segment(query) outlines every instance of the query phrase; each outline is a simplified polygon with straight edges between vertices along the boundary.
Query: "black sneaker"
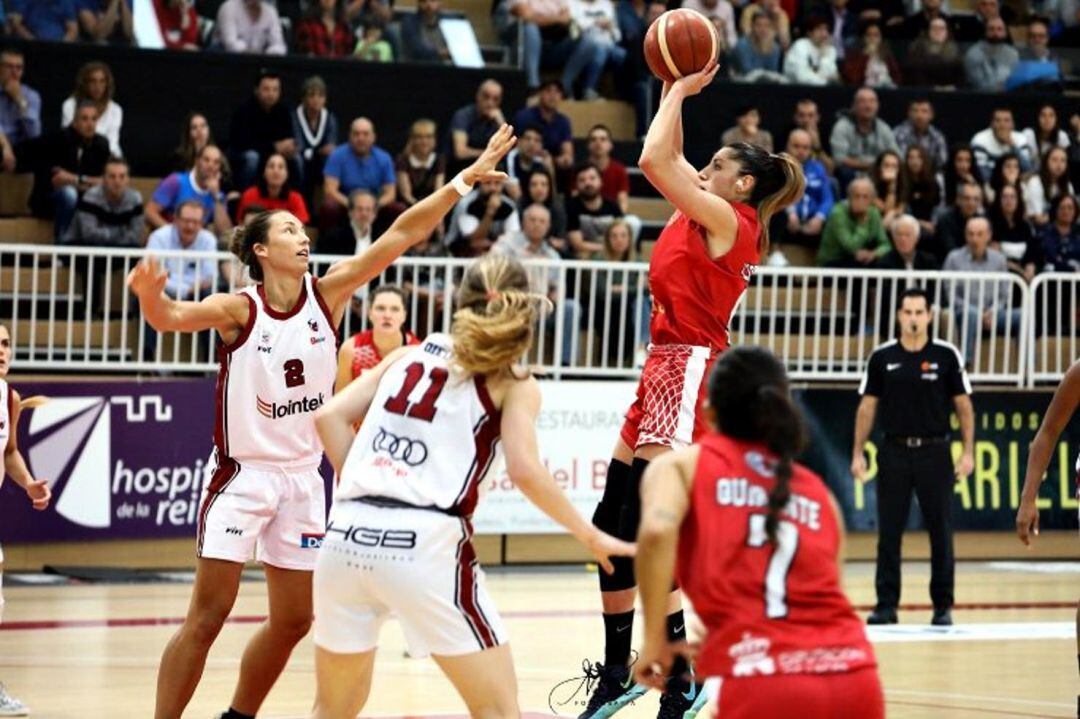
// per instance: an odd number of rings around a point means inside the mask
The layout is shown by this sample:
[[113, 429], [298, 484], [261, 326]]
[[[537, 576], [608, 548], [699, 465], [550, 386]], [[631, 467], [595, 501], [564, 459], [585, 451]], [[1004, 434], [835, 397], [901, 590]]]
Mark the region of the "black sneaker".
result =
[[942, 609], [935, 609], [933, 612], [931, 624], [935, 626], [951, 626], [953, 622], [950, 609], [946, 608]]
[[668, 680], [666, 691], [660, 697], [657, 719], [683, 719], [684, 714], [691, 709], [698, 694], [703, 689], [680, 675], [672, 677]]
[[897, 614], [895, 609], [877, 607], [870, 615], [867, 620], [867, 625], [877, 625], [898, 624]]
[[598, 662], [590, 665], [586, 662], [584, 669], [586, 677], [589, 683], [596, 682], [585, 710], [578, 715], [578, 719], [588, 719], [606, 704], [618, 698], [629, 691], [634, 685], [629, 668], [625, 666], [606, 666]]

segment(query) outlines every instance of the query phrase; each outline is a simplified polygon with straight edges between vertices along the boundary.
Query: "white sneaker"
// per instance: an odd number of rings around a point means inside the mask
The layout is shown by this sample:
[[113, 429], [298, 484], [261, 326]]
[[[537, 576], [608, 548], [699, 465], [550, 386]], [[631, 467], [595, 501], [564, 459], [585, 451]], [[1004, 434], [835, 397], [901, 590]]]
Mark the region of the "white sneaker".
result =
[[0, 683], [0, 717], [25, 717], [30, 715], [30, 709], [20, 701], [8, 695], [3, 685]]

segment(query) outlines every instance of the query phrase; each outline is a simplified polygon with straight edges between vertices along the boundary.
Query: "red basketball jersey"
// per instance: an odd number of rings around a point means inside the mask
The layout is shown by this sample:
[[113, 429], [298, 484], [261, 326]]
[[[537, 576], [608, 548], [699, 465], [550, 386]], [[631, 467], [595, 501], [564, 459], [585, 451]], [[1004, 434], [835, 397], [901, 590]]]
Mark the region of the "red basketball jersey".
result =
[[[352, 366], [352, 375], [354, 380], [365, 370], [373, 368], [383, 359], [374, 341], [373, 330], [370, 329], [357, 334], [353, 337], [353, 344], [354, 348]], [[419, 344], [418, 338], [407, 330], [403, 330], [404, 345], [415, 345]]]
[[715, 351], [728, 348], [730, 322], [759, 261], [758, 245], [760, 230], [755, 209], [745, 204], [732, 202], [739, 223], [736, 238], [730, 252], [714, 260], [709, 256], [705, 228], [680, 212], [676, 212], [662, 232], [652, 253], [649, 272], [649, 285], [653, 299], [653, 312], [650, 325], [651, 341], [657, 344], [679, 344], [709, 347]]
[[862, 625], [841, 588], [837, 560], [841, 529], [823, 481], [801, 465], [795, 465], [791, 486], [791, 500], [781, 516], [775, 544], [769, 542], [765, 529], [768, 495], [775, 482], [771, 470], [775, 460], [762, 445], [742, 442], [711, 432], [700, 440], [700, 455], [694, 476], [690, 509], [681, 527], [678, 572], [680, 583], [708, 631], [698, 663], [700, 675], [726, 677], [843, 672], [877, 665]]

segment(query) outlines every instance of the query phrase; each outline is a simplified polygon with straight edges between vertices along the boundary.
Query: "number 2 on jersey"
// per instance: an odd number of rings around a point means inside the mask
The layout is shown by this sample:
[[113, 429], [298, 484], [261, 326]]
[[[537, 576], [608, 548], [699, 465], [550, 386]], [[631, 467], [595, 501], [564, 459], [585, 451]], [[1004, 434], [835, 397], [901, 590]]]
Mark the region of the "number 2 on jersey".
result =
[[[795, 525], [786, 521], [779, 521], [776, 533], [776, 543], [772, 548], [772, 554], [767, 567], [765, 582], [766, 617], [770, 619], [782, 619], [788, 615], [787, 596], [787, 577], [797, 549], [799, 536]], [[747, 545], [754, 548], [766, 547], [770, 545], [765, 527], [766, 514], [751, 514], [749, 518], [749, 527]]]
[[430, 370], [429, 377], [431, 383], [419, 401], [410, 405], [408, 398], [424, 376], [424, 365], [418, 361], [409, 365], [405, 370], [405, 382], [397, 394], [387, 399], [384, 405], [385, 410], [394, 414], [402, 415], [428, 422], [432, 422], [437, 411], [435, 404], [449, 377], [447, 368], [435, 367]]

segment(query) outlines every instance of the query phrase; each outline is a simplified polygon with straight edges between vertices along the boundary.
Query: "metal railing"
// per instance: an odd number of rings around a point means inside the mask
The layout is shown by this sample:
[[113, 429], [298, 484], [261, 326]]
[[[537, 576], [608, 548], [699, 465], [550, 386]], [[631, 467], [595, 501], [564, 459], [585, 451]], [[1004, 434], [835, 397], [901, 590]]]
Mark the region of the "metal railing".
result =
[[[1066, 276], [1040, 276], [1030, 288], [1012, 274], [949, 273], [766, 267], [759, 270], [741, 301], [731, 328], [731, 343], [766, 345], [782, 358], [795, 381], [847, 381], [860, 379], [872, 348], [895, 335], [894, 319], [898, 296], [910, 283], [926, 287], [939, 310], [931, 332], [961, 349], [975, 382], [1020, 384], [1057, 379], [1077, 353], [1075, 334], [1048, 344], [1037, 303], [1052, 304], [1051, 291], [1058, 286], [1076, 288], [1076, 280]], [[9, 318], [15, 360], [22, 369], [139, 372], [215, 371], [214, 332], [156, 334], [142, 319], [136, 298], [126, 289], [125, 277], [145, 251], [4, 244], [0, 249], [0, 316]], [[549, 291], [555, 309], [541, 313], [528, 363], [551, 376], [637, 378], [648, 340], [648, 321], [652, 306], [645, 264], [574, 261], [532, 262], [528, 268], [534, 290]], [[403, 257], [368, 287], [390, 282], [407, 289], [408, 327], [419, 336], [450, 329], [455, 291], [469, 260]], [[189, 285], [200, 288], [196, 297], [215, 291], [234, 291], [245, 274], [228, 253], [169, 252], [155, 255], [164, 263], [182, 261]], [[344, 318], [344, 337], [366, 328], [370, 299], [361, 292]], [[337, 257], [315, 256], [311, 272], [321, 276]], [[991, 317], [980, 311], [962, 311], [958, 296], [992, 309]], [[1076, 315], [1076, 292], [1069, 291], [1070, 313]]]
[[1080, 275], [1073, 273], [1045, 273], [1035, 277], [1030, 287], [1031, 301], [1028, 307], [1028, 321], [1032, 331], [1029, 346], [1030, 354], [1028, 362], [1030, 383], [1058, 381], [1080, 354]]

